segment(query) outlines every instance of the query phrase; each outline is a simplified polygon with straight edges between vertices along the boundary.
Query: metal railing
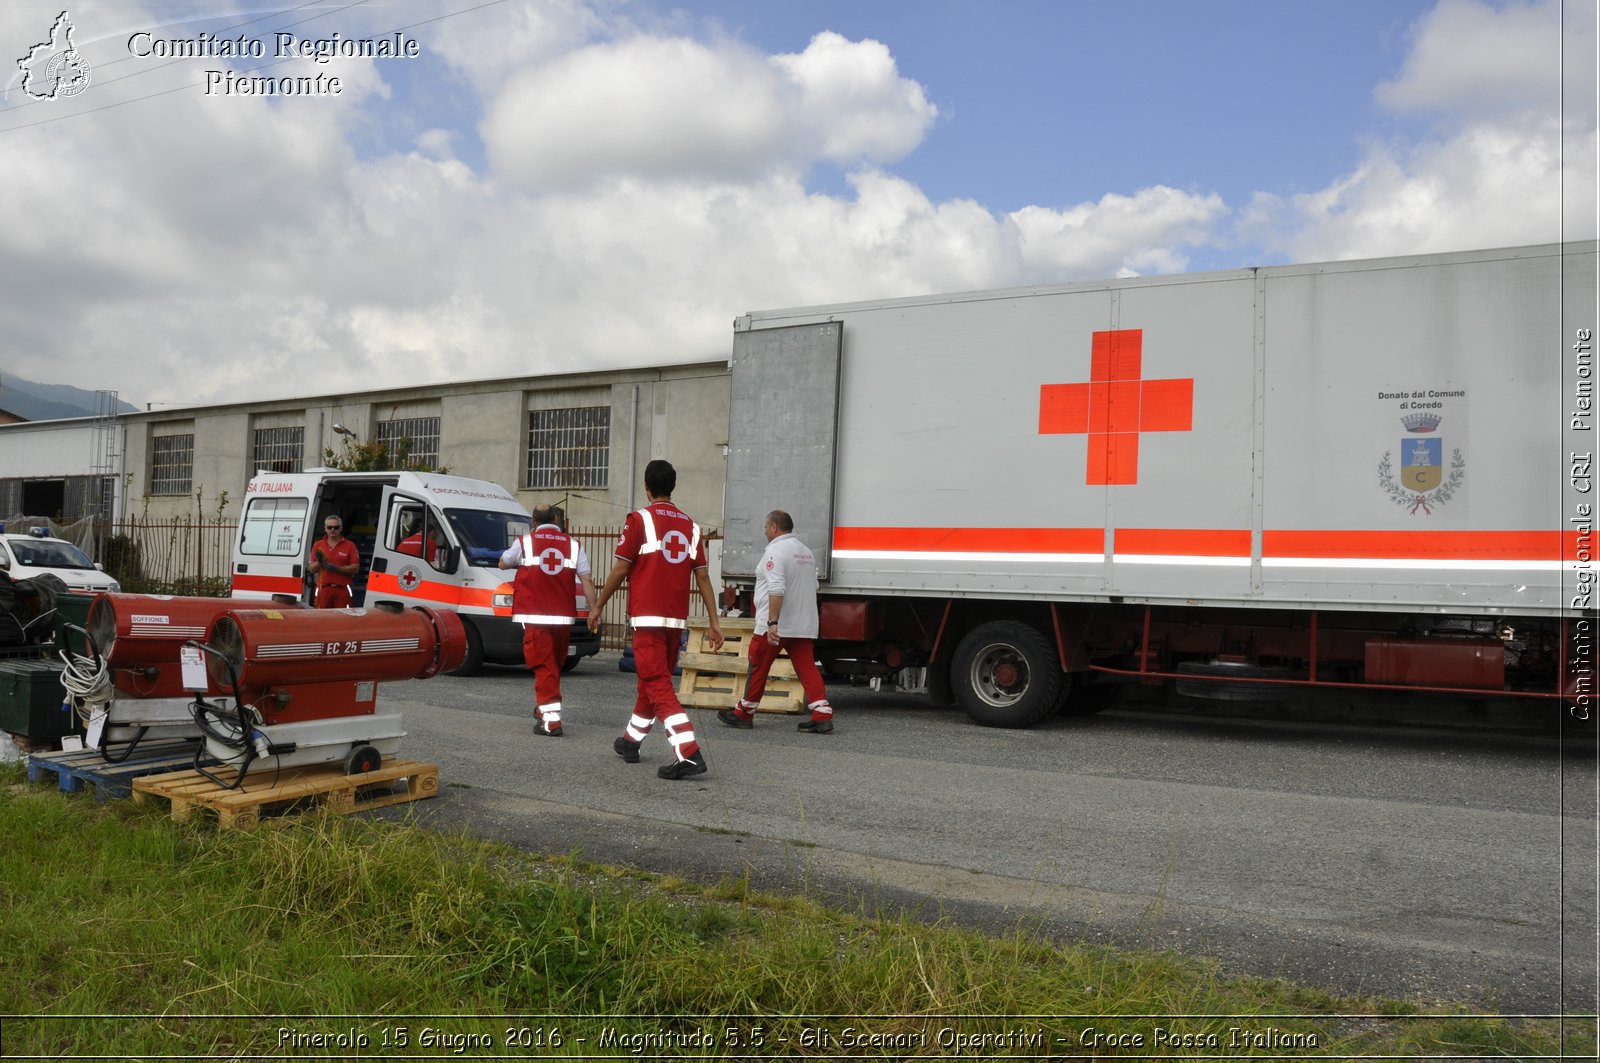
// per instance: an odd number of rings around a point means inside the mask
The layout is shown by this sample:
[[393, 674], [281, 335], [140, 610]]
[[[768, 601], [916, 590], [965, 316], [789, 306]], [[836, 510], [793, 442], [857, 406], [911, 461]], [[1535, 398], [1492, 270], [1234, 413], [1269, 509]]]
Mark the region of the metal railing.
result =
[[[621, 526], [608, 527], [581, 527], [569, 529], [569, 534], [582, 543], [589, 558], [593, 577], [597, 591], [603, 586], [611, 567], [616, 546], [622, 533]], [[630, 642], [630, 632], [627, 623], [628, 584], [624, 583], [614, 596], [607, 602], [602, 612], [602, 649], [621, 650]], [[691, 587], [689, 615], [691, 619], [705, 617], [706, 610], [699, 596]], [[708, 535], [705, 541], [708, 554], [719, 547], [721, 535]]]
[[238, 530], [237, 521], [175, 517], [167, 519], [127, 518], [107, 524], [101, 562], [107, 573], [117, 579], [125, 593], [169, 594], [222, 597], [230, 592], [232, 553]]
[[[77, 542], [117, 580], [125, 593], [193, 595], [223, 597], [230, 593], [232, 551], [239, 528], [236, 520], [183, 516], [168, 518], [125, 518], [118, 521], [57, 523], [40, 518], [13, 518], [15, 527], [48, 526], [51, 534]], [[582, 543], [588, 555], [597, 589], [604, 585], [622, 529], [619, 525], [572, 528], [571, 535]], [[627, 622], [628, 588], [625, 583], [603, 609], [602, 648], [619, 651], [629, 643], [630, 634]], [[690, 618], [703, 618], [706, 611], [697, 593], [690, 592]], [[706, 539], [708, 552], [717, 550], [722, 536], [713, 534]]]

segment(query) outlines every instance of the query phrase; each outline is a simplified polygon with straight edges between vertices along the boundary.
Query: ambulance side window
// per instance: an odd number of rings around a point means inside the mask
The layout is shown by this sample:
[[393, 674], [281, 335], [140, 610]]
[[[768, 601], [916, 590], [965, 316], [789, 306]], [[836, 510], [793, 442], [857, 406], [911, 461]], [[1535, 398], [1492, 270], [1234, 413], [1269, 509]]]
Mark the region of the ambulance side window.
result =
[[386, 545], [397, 553], [419, 558], [438, 571], [448, 571], [447, 564], [450, 558], [450, 541], [437, 514], [431, 509], [414, 500], [397, 498], [392, 506]]
[[397, 501], [393, 507], [390, 519], [387, 524], [386, 548], [394, 551], [420, 557], [422, 553], [421, 545], [422, 537], [423, 507], [416, 504], [408, 504]]
[[432, 567], [441, 572], [454, 571], [448, 566], [451, 559], [450, 539], [437, 512], [429, 507], [425, 516], [423, 536], [425, 544], [424, 560]]
[[299, 558], [304, 550], [304, 533], [309, 500], [304, 498], [252, 498], [247, 506], [241, 525], [241, 553], [245, 555]]

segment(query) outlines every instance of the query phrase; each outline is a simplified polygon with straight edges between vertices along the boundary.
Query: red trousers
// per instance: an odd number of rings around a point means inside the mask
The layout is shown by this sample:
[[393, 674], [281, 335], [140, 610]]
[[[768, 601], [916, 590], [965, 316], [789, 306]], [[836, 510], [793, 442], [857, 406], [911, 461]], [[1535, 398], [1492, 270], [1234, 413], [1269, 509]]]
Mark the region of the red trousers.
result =
[[825, 683], [816, 665], [812, 639], [780, 637], [779, 645], [773, 645], [766, 634], [751, 637], [748, 648], [748, 657], [751, 665], [742, 706], [749, 712], [753, 712], [764, 693], [771, 667], [781, 651], [786, 651], [801, 682], [807, 704], [814, 718], [831, 717], [832, 709], [826, 698]]
[[678, 760], [686, 759], [699, 749], [692, 726], [677, 697], [672, 677], [681, 650], [683, 633], [680, 629], [660, 627], [636, 627], [633, 632], [634, 657], [637, 673], [637, 697], [626, 734], [631, 741], [638, 742], [647, 736], [656, 721], [662, 722]]
[[328, 585], [317, 588], [313, 605], [317, 608], [343, 608], [349, 606], [352, 600], [349, 585]]
[[523, 630], [523, 654], [526, 665], [534, 672], [536, 702], [538, 707], [561, 702], [561, 669], [566, 660], [571, 630], [569, 626], [526, 624]]

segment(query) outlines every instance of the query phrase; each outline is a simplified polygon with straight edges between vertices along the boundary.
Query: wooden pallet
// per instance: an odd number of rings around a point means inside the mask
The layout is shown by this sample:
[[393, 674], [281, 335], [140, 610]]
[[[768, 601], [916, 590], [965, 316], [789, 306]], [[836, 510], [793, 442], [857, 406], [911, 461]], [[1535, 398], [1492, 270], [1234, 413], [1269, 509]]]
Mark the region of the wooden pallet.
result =
[[[688, 644], [678, 660], [681, 668], [678, 696], [683, 706], [718, 709], [733, 708], [743, 695], [749, 670], [748, 645], [754, 637], [754, 620], [747, 618], [724, 618], [719, 621], [725, 640], [720, 650], [712, 650], [707, 641], [705, 620], [691, 619]], [[787, 655], [781, 655], [772, 665], [758, 712], [797, 713], [806, 709], [803, 688]]]
[[169, 742], [134, 749], [134, 756], [120, 763], [107, 762], [98, 749], [29, 754], [27, 761], [27, 776], [30, 783], [40, 782], [45, 772], [55, 772], [59, 788], [64, 793], [80, 792], [87, 784], [93, 787], [95, 798], [99, 802], [130, 797], [132, 783], [140, 777], [171, 772], [193, 764], [196, 742]]
[[[132, 783], [136, 803], [155, 796], [171, 801], [171, 818], [185, 821], [199, 809], [215, 811], [223, 828], [250, 828], [269, 817], [310, 807], [345, 814], [438, 796], [438, 765], [395, 758], [373, 772], [349, 775], [337, 764], [250, 772], [238, 789], [226, 789], [194, 770], [139, 778]], [[226, 766], [214, 772], [226, 780]], [[404, 781], [404, 791], [394, 791], [395, 784]]]

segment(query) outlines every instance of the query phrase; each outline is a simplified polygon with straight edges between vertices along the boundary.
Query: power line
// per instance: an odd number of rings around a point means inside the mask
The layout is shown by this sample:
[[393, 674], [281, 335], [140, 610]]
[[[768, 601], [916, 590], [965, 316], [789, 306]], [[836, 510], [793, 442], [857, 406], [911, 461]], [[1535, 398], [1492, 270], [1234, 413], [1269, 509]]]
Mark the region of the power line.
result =
[[[300, 10], [323, 3], [323, 0], [309, 0], [297, 8], [286, 9], [267, 13], [256, 18], [247, 20], [222, 29], [221, 33], [226, 34], [294, 10]], [[184, 57], [118, 77], [103, 80], [96, 83], [103, 85], [113, 84], [123, 80], [156, 72], [188, 61], [190, 57]], [[30, 97], [23, 102], [9, 109], [13, 112], [53, 101]], [[137, 57], [131, 54], [118, 59], [96, 64], [96, 70], [102, 70], [131, 60]], [[285, 29], [334, 13], [330, 11], [278, 28]], [[367, 0], [358, 0], [360, 4]], [[352, 4], [345, 7], [357, 6]]]
[[[201, 88], [205, 82], [195, 82], [92, 108], [76, 110], [70, 113], [11, 126], [0, 129], [0, 135], [81, 117], [187, 90]], [[475, 6], [416, 22], [390, 30], [387, 34], [399, 34], [418, 27], [431, 24], [505, 3], [507, 0], [487, 0]], [[250, 69], [264, 70], [302, 58], [297, 56], [289, 56]], [[279, 28], [290, 28], [338, 12], [330, 11]], [[111, 83], [135, 76], [139, 73], [154, 72], [146, 70], [115, 79]], [[357, 0], [357, 3], [347, 5], [337, 11], [364, 4], [367, 0]], [[154, 69], [162, 69], [187, 60], [178, 60]]]

